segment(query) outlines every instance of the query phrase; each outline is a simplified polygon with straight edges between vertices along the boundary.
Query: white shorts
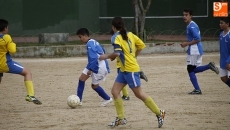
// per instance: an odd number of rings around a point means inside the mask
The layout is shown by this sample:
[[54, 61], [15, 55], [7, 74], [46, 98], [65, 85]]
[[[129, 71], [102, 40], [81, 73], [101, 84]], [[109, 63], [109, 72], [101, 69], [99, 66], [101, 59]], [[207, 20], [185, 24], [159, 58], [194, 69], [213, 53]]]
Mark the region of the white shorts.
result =
[[226, 70], [228, 69], [223, 69], [221, 68], [220, 67], [219, 72], [220, 77], [229, 76], [230, 76], [230, 71]]
[[[101, 81], [105, 81], [106, 77], [107, 73], [108, 74], [107, 70], [103, 70], [99, 69], [98, 74], [92, 72], [91, 76], [92, 78], [92, 84], [95, 85], [99, 84]], [[90, 71], [86, 68], [85, 68], [82, 73], [84, 73], [86, 76], [88, 71]]]
[[200, 66], [202, 65], [202, 55], [187, 55], [187, 65]]

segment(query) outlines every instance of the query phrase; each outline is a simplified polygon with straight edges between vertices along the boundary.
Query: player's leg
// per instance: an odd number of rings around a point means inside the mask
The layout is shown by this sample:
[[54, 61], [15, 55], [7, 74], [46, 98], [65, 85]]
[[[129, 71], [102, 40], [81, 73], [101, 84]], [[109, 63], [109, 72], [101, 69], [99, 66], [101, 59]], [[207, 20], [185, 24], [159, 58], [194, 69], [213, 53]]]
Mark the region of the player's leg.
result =
[[12, 61], [8, 63], [7, 64], [9, 69], [8, 73], [19, 74], [23, 76], [24, 76], [24, 81], [27, 91], [26, 101], [32, 102], [38, 105], [42, 104], [35, 96], [34, 92], [34, 88], [32, 79], [32, 75], [30, 71], [18, 63], [13, 61]]
[[143, 101], [148, 108], [154, 113], [156, 114], [158, 121], [158, 127], [161, 127], [163, 124], [165, 114], [164, 110], [160, 110], [156, 104], [155, 103], [153, 99], [144, 92], [142, 90], [140, 86], [141, 86], [140, 80], [139, 73], [135, 73], [134, 72], [126, 74], [125, 78], [129, 86], [132, 90], [137, 98], [138, 98]]
[[89, 70], [85, 68], [79, 78], [77, 89], [77, 94], [76, 94], [80, 99], [80, 104], [78, 105], [82, 105], [82, 98], [85, 86], [85, 81], [91, 76], [87, 75], [87, 73]]
[[218, 67], [216, 67], [214, 62], [211, 62], [208, 64], [201, 66], [202, 62], [202, 56], [198, 56], [197, 61], [197, 65], [195, 66], [197, 66], [194, 70], [195, 73], [197, 73], [205, 71], [210, 69], [216, 73], [216, 74], [220, 74], [219, 73]]
[[103, 100], [101, 104], [101, 106], [106, 106], [114, 100], [104, 91], [104, 90], [100, 85], [99, 87], [99, 83], [105, 80], [107, 74], [108, 74], [107, 70], [103, 70], [99, 69], [98, 74], [92, 73], [91, 78], [92, 76], [92, 89], [96, 92], [97, 92], [99, 96], [103, 98]]
[[114, 126], [123, 125], [127, 123], [127, 121], [125, 117], [124, 110], [123, 100], [122, 99], [120, 95], [121, 90], [127, 85], [126, 81], [125, 80], [123, 72], [122, 72], [118, 74], [114, 84], [112, 88], [111, 92], [113, 96], [115, 108], [116, 108], [117, 116], [115, 120], [109, 124], [109, 126], [114, 127]]
[[196, 66], [202, 63], [202, 60], [200, 60], [200, 56], [196, 55], [187, 55], [187, 68], [188, 74], [190, 78], [191, 83], [193, 84], [194, 90], [188, 93], [189, 94], [202, 94], [201, 90], [198, 83], [197, 78], [195, 74], [194, 69], [196, 69]]
[[220, 78], [224, 83], [230, 87], [230, 80], [227, 75], [229, 75], [227, 73], [229, 72], [225, 69], [221, 69], [220, 67]]
[[[124, 100], [129, 100], [130, 98], [128, 92], [128, 87], [126, 85], [122, 90], [122, 95], [123, 93], [122, 98]], [[120, 68], [117, 68], [117, 74], [119, 74], [120, 70]]]
[[125, 100], [129, 100], [130, 99], [128, 91], [128, 87], [126, 85], [122, 90], [122, 95], [123, 93], [122, 99]]
[[3, 75], [3, 73], [0, 73], [0, 83], [1, 83]]

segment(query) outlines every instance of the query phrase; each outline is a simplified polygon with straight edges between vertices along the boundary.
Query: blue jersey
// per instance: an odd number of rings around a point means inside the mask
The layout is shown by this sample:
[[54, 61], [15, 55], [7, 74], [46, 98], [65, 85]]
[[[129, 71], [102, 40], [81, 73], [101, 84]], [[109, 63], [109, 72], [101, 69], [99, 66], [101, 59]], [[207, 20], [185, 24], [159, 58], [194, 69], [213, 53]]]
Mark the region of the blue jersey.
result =
[[[86, 46], [88, 59], [88, 63], [86, 67], [87, 69], [92, 71], [93, 72], [97, 74], [100, 68], [101, 67], [106, 67], [106, 68], [109, 74], [109, 71], [110, 73], [108, 62], [109, 61], [105, 60], [100, 61], [99, 59], [100, 55], [101, 55], [105, 54], [105, 50], [103, 48], [96, 40], [91, 39], [87, 42]], [[98, 63], [100, 62], [105, 62], [105, 66], [100, 66], [101, 64]]]
[[189, 24], [189, 26], [188, 24], [186, 30], [187, 38], [188, 42], [191, 42], [193, 40], [199, 40], [200, 42], [196, 43], [198, 44], [189, 45], [188, 48], [188, 52], [187, 50], [188, 55], [203, 55], [203, 48], [202, 46], [200, 32], [200, 30], [197, 24], [193, 21], [192, 20]]
[[224, 34], [223, 30], [220, 34], [220, 41], [219, 39], [220, 45], [220, 68], [225, 69], [226, 69], [226, 65], [227, 63], [230, 64], [230, 31], [226, 34], [224, 36]]

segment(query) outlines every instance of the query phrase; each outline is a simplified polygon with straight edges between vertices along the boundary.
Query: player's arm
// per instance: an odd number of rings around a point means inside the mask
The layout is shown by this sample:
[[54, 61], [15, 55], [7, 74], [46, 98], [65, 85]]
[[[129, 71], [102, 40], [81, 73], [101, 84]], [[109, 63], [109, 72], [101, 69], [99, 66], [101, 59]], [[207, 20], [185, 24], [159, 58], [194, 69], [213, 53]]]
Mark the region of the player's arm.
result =
[[[229, 72], [230, 70], [230, 56], [229, 54], [227, 61], [226, 60], [227, 65], [226, 63], [226, 68]], [[228, 43], [230, 46], [230, 34], [229, 37]]]
[[6, 41], [7, 45], [7, 49], [10, 54], [12, 54], [16, 53], [16, 45], [12, 40], [10, 36], [11, 35], [4, 35], [3, 39]]
[[135, 42], [135, 46], [137, 50], [136, 50], [135, 54], [136, 58], [140, 53], [146, 46], [142, 40], [140, 38], [133, 34], [133, 39]]
[[87, 44], [88, 52], [88, 63], [86, 67], [88, 70], [92, 71], [94, 67], [95, 66], [97, 61], [98, 61], [99, 55], [97, 55], [96, 51], [97, 53], [97, 49], [93, 43], [92, 44], [90, 43]]
[[120, 55], [120, 53], [122, 50], [119, 44], [114, 43], [113, 45], [114, 49], [114, 52], [110, 54], [105, 54], [100, 56], [99, 59], [100, 60], [110, 59], [114, 59]]
[[200, 33], [200, 29], [199, 31], [198, 29], [194, 27], [190, 27], [188, 31], [191, 32], [193, 39], [192, 41], [186, 42], [182, 42], [181, 45], [182, 47], [186, 47], [187, 46], [196, 44], [201, 41]]

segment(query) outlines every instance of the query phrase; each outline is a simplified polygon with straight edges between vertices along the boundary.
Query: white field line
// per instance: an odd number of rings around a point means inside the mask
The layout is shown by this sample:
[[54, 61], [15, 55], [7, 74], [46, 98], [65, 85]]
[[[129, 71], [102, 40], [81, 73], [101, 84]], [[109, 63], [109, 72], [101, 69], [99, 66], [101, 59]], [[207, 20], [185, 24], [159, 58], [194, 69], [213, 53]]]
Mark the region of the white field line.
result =
[[[72, 57], [70, 58], [33, 58], [29, 59], [25, 58], [16, 58], [12, 59], [15, 60], [17, 62], [71, 62], [82, 61], [86, 61], [87, 59], [87, 57]], [[160, 59], [175, 58], [186, 58], [186, 54], [182, 55], [161, 55], [145, 56], [139, 56], [138, 59]], [[207, 54], [203, 55], [203, 57], [217, 57], [220, 55], [218, 54]]]

